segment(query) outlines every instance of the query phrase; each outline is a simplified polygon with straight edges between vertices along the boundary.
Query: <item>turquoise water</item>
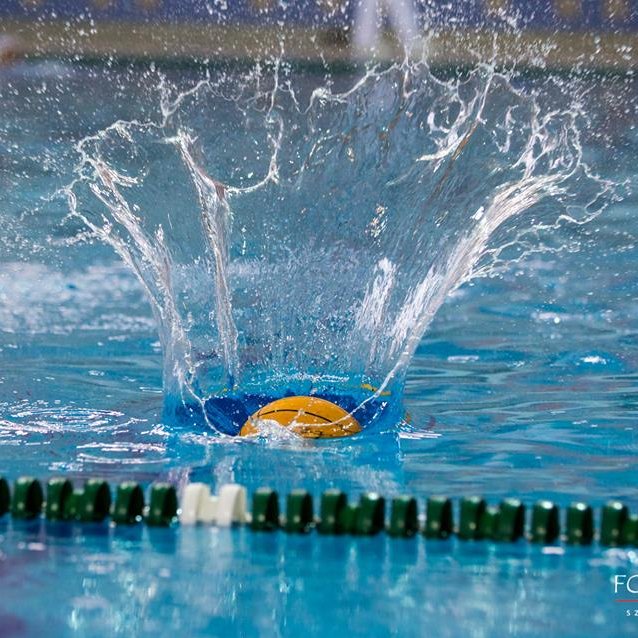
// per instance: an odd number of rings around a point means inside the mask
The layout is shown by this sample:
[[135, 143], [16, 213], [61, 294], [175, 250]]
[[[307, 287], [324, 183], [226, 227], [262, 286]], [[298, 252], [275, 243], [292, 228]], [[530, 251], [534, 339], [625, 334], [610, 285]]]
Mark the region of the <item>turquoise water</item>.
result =
[[[3, 71], [0, 77], [0, 390], [0, 473], [11, 479], [23, 474], [103, 477], [110, 481], [167, 479], [179, 486], [190, 480], [244, 483], [250, 490], [268, 484], [282, 492], [304, 486], [316, 495], [334, 485], [354, 495], [371, 488], [389, 497], [406, 491], [417, 496], [483, 494], [493, 502], [512, 494], [530, 503], [542, 495], [565, 505], [577, 497], [597, 506], [614, 496], [635, 507], [637, 307], [635, 186], [637, 146], [634, 80], [615, 76], [586, 78], [588, 124], [579, 128], [584, 157], [595, 172], [618, 185], [619, 197], [589, 223], [538, 230], [525, 240], [541, 250], [517, 262], [518, 252], [506, 253], [495, 277], [471, 279], [447, 298], [420, 341], [405, 377], [404, 416], [347, 442], [245, 441], [220, 436], [201, 422], [166, 417], [162, 386], [166, 373], [157, 324], [139, 281], [106, 244], [82, 236], [84, 227], [55, 192], [69, 184], [78, 161], [76, 143], [116, 122], [154, 118], [158, 109], [157, 71], [65, 67], [47, 63]], [[0, 520], [0, 636], [201, 635], [347, 635], [535, 636], [634, 635], [638, 618], [626, 617], [627, 606], [615, 602], [612, 574], [638, 572], [638, 555], [632, 550], [572, 549], [549, 551], [531, 547], [353, 538], [259, 536], [244, 530], [182, 529], [157, 532], [19, 525]], [[169, 80], [188, 88], [201, 79], [201, 71], [166, 71]], [[233, 157], [247, 157], [254, 137], [236, 135]], [[479, 149], [462, 168], [483, 176]], [[312, 72], [292, 72], [300, 87], [317, 82]], [[517, 80], [526, 91], [545, 86], [543, 77]], [[178, 194], [155, 199], [160, 214]], [[354, 79], [345, 74], [334, 80], [345, 89]]]

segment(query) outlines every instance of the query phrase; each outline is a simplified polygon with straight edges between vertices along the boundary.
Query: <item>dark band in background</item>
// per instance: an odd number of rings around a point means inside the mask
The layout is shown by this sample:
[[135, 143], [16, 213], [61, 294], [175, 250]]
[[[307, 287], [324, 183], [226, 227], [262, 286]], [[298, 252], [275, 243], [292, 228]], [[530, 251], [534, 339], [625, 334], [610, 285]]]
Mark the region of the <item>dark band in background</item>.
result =
[[[148, 58], [250, 58], [283, 53], [292, 59], [338, 61], [352, 58], [351, 33], [356, 0], [296, 0], [287, 4], [271, 0], [1, 0], [0, 5], [0, 32], [18, 37], [25, 55], [98, 57], [105, 56]], [[515, 63], [556, 68], [630, 69], [636, 66], [638, 45], [638, 0], [453, 0], [417, 0], [414, 4], [420, 31], [425, 36], [429, 59], [440, 64], [470, 64], [479, 58], [492, 59], [499, 64]], [[382, 48], [382, 58], [401, 57], [402, 49], [390, 35]]]

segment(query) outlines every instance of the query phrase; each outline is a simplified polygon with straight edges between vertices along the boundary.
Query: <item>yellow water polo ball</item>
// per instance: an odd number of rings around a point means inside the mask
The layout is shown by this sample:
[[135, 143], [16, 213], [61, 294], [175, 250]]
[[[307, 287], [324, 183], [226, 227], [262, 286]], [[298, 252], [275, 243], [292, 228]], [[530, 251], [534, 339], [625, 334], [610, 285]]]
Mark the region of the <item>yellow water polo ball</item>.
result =
[[357, 420], [345, 410], [332, 402], [317, 397], [295, 396], [277, 400], [266, 405], [253, 414], [246, 422], [240, 432], [240, 436], [251, 436], [259, 433], [258, 421], [274, 421], [283, 427], [289, 428], [296, 434], [305, 438], [334, 438], [350, 436], [361, 431], [361, 427]]

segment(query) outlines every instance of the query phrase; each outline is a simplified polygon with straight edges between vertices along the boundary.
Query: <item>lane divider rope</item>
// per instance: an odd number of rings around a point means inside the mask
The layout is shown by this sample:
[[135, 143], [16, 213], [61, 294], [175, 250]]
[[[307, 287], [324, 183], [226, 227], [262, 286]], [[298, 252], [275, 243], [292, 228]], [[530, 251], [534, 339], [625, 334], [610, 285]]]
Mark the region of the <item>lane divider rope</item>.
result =
[[461, 498], [456, 509], [451, 499], [443, 496], [433, 496], [426, 499], [424, 516], [420, 516], [418, 502], [414, 497], [405, 495], [392, 498], [386, 518], [386, 498], [374, 492], [363, 493], [357, 503], [350, 503], [345, 493], [331, 488], [321, 495], [319, 511], [316, 515], [312, 495], [304, 489], [293, 490], [286, 496], [285, 513], [280, 512], [280, 500], [277, 491], [264, 487], [254, 491], [250, 512], [246, 487], [235, 484], [223, 484], [215, 495], [205, 483], [190, 483], [182, 491], [180, 500], [174, 486], [168, 483], [155, 483], [150, 486], [148, 502], [139, 483], [128, 481], [117, 486], [113, 500], [110, 485], [104, 480], [91, 478], [78, 490], [68, 478], [51, 478], [46, 484], [46, 496], [40, 481], [30, 476], [16, 479], [12, 492], [6, 479], [0, 477], [0, 517], [10, 514], [15, 520], [34, 520], [44, 516], [48, 522], [101, 523], [109, 518], [114, 525], [135, 525], [143, 523], [151, 527], [210, 525], [225, 527], [244, 525], [256, 532], [281, 530], [293, 534], [305, 534], [314, 530], [325, 535], [344, 534], [370, 536], [385, 532], [391, 537], [406, 538], [422, 535], [428, 539], [444, 540], [454, 536], [463, 541], [515, 542], [525, 540], [536, 544], [551, 545], [558, 543], [587, 546], [596, 542], [605, 547], [638, 546], [638, 515], [632, 514], [624, 503], [614, 500], [607, 502], [601, 509], [597, 531], [593, 508], [584, 502], [574, 502], [568, 506], [562, 518], [559, 507], [550, 500], [539, 500], [533, 505], [529, 517], [526, 506], [517, 498], [506, 498], [497, 505], [490, 505], [484, 498], [476, 496]]

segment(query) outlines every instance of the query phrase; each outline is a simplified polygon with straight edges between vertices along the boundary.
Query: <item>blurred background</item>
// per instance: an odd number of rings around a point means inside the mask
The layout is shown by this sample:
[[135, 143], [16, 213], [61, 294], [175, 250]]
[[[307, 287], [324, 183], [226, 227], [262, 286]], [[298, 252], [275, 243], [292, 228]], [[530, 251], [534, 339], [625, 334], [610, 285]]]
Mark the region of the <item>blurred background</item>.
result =
[[249, 58], [282, 53], [292, 59], [327, 61], [347, 60], [374, 52], [378, 58], [392, 58], [403, 54], [404, 47], [421, 52], [425, 47], [430, 62], [461, 65], [488, 58], [500, 64], [519, 64], [557, 68], [580, 66], [587, 68], [630, 69], [635, 66], [638, 30], [638, 1], [629, 0], [297, 0], [289, 2], [270, 0], [0, 0], [0, 63], [8, 64], [18, 56], [78, 56], [82, 58], [111, 56], [133, 58]]

